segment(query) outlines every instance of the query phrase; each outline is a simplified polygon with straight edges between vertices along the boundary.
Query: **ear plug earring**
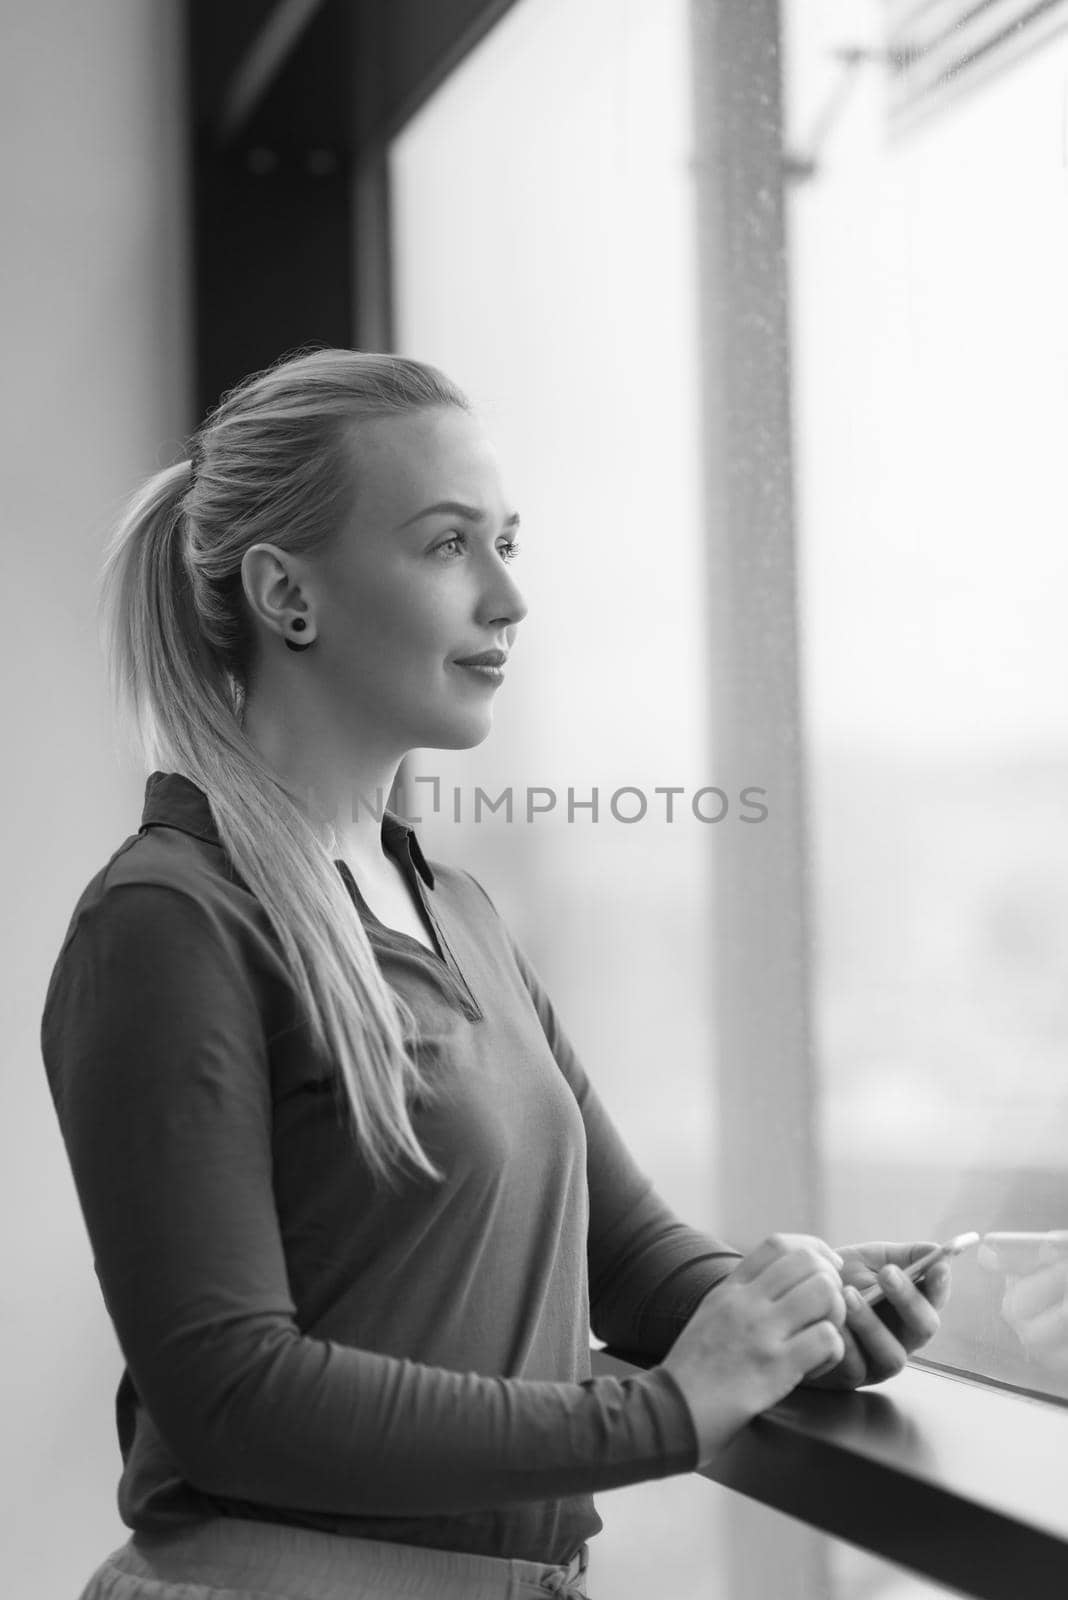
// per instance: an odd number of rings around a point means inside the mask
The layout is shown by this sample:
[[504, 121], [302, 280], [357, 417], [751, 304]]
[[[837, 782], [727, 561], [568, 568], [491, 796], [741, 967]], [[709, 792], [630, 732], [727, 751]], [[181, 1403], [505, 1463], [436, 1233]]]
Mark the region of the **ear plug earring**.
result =
[[[289, 649], [295, 651], [303, 651], [309, 648], [314, 641], [310, 640], [303, 643], [298, 643], [286, 638], [285, 643]], [[303, 631], [307, 625], [305, 619], [298, 617], [291, 622], [291, 628], [295, 631]]]

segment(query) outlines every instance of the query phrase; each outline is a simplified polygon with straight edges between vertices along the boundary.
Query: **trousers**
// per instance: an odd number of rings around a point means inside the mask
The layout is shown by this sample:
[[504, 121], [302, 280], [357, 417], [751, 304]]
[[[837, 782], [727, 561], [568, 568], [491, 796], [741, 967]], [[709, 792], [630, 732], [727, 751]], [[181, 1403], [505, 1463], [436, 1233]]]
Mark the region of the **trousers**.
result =
[[336, 1535], [289, 1524], [222, 1517], [166, 1533], [138, 1531], [100, 1563], [78, 1600], [546, 1600], [590, 1600], [586, 1586], [588, 1547], [585, 1543], [566, 1566]]

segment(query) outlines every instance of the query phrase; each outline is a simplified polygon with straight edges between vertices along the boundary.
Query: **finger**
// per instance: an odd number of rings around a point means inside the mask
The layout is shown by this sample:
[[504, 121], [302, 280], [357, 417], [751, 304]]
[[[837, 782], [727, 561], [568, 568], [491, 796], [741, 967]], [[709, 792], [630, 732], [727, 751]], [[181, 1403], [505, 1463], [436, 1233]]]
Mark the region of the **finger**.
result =
[[891, 1266], [883, 1268], [879, 1275], [879, 1282], [890, 1302], [898, 1312], [904, 1324], [901, 1341], [909, 1353], [928, 1341], [938, 1331], [940, 1320], [937, 1311], [928, 1299], [904, 1274], [899, 1267]]
[[760, 1287], [772, 1301], [779, 1299], [800, 1283], [817, 1276], [827, 1277], [836, 1287], [840, 1286], [839, 1274], [832, 1264], [822, 1255], [808, 1248], [798, 1248], [774, 1260], [760, 1275]]
[[855, 1289], [850, 1286], [844, 1293], [847, 1309], [847, 1326], [863, 1353], [866, 1369], [863, 1381], [878, 1382], [895, 1375], [902, 1370], [906, 1362], [908, 1352], [871, 1307], [866, 1304]]
[[810, 1249], [823, 1256], [840, 1272], [844, 1264], [843, 1257], [830, 1245], [820, 1237], [806, 1234], [777, 1233], [770, 1238], [777, 1241], [783, 1250]]
[[1059, 1262], [1012, 1280], [1002, 1302], [1003, 1314], [1011, 1320], [1032, 1318], [1061, 1303], [1068, 1285], [1068, 1269], [1064, 1263]]
[[855, 1256], [851, 1254], [847, 1257], [845, 1269], [842, 1274], [843, 1284], [851, 1284], [862, 1292], [876, 1285], [877, 1281], [876, 1270]]
[[918, 1287], [935, 1310], [940, 1310], [949, 1300], [952, 1272], [949, 1263], [942, 1260], [931, 1267]]
[[734, 1269], [731, 1275], [732, 1281], [738, 1283], [751, 1282], [781, 1257], [782, 1253], [773, 1236], [762, 1241], [760, 1245], [748, 1252]]
[[775, 1233], [769, 1236], [757, 1247], [746, 1255], [732, 1274], [733, 1279], [740, 1282], [751, 1282], [775, 1262], [801, 1250], [809, 1248], [828, 1260], [837, 1270], [842, 1258], [821, 1240], [812, 1236]]
[[[921, 1242], [904, 1243], [881, 1241], [869, 1241], [842, 1247], [846, 1255], [846, 1266], [842, 1274], [843, 1282], [854, 1285], [863, 1293], [875, 1287], [879, 1282], [878, 1273], [888, 1264], [906, 1266], [938, 1247]], [[948, 1297], [948, 1282], [939, 1302]]]
[[869, 1241], [842, 1247], [852, 1261], [859, 1258], [867, 1268], [876, 1273], [887, 1264], [906, 1266], [923, 1255], [939, 1247], [934, 1241], [924, 1243], [884, 1241]]
[[867, 1247], [872, 1253], [871, 1260], [877, 1271], [888, 1265], [895, 1265], [903, 1269], [940, 1248], [937, 1241], [915, 1242], [883, 1242], [877, 1245]]
[[776, 1302], [776, 1310], [783, 1319], [782, 1323], [788, 1338], [807, 1325], [827, 1319], [839, 1327], [846, 1322], [846, 1305], [840, 1286], [820, 1271], [793, 1287]]
[[818, 1368], [807, 1375], [806, 1382], [811, 1383], [834, 1374], [834, 1389], [854, 1389], [863, 1381], [867, 1373], [867, 1361], [847, 1324], [839, 1328], [843, 1338], [844, 1354], [840, 1360], [830, 1359]]
[[845, 1346], [842, 1333], [838, 1326], [826, 1319], [809, 1325], [793, 1336], [786, 1344], [786, 1352], [795, 1369], [806, 1375], [822, 1367], [835, 1366], [844, 1358]]

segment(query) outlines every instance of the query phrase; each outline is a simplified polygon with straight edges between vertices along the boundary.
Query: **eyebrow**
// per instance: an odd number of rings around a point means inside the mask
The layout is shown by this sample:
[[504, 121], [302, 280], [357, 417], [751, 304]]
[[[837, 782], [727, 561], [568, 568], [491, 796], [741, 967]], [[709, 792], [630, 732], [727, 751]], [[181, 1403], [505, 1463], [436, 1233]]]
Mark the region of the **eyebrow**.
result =
[[[487, 518], [481, 510], [452, 500], [438, 502], [420, 511], [399, 526], [398, 531], [407, 527], [421, 519], [434, 514], [451, 514], [463, 517], [474, 522], [484, 522]], [[517, 527], [520, 522], [519, 513], [515, 512], [505, 519], [504, 527]]]

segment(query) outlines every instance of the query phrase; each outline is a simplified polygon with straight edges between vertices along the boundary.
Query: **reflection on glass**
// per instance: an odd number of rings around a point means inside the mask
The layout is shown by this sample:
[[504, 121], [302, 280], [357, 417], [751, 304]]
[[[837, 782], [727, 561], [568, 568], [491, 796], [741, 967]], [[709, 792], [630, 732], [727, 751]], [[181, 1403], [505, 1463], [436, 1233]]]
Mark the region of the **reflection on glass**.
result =
[[998, 1277], [1001, 1294], [1001, 1315], [1031, 1362], [1042, 1372], [1047, 1387], [1068, 1397], [1068, 1233], [1062, 1230], [1045, 1233], [990, 1232], [981, 1243], [978, 1265]]
[[[1068, 1228], [1068, 723], [1064, 698], [1068, 677], [1068, 542], [1064, 538], [1063, 440], [1068, 394], [1068, 213], [1065, 203], [1064, 81], [1068, 66], [1068, 23], [1008, 42], [974, 81], [914, 73], [909, 127], [891, 33], [910, 8], [848, 0], [793, 0], [784, 9], [801, 627], [811, 830], [816, 1044], [820, 1065], [829, 1237], [945, 1238], [963, 1230], [1048, 1233]], [[1065, 1393], [1063, 1260], [1014, 1276], [972, 1253], [954, 1267], [954, 1294], [929, 1357], [1053, 1396]], [[965, 60], [967, 39], [950, 28], [940, 46], [947, 62]], [[962, 30], [986, 8], [945, 6]]]

